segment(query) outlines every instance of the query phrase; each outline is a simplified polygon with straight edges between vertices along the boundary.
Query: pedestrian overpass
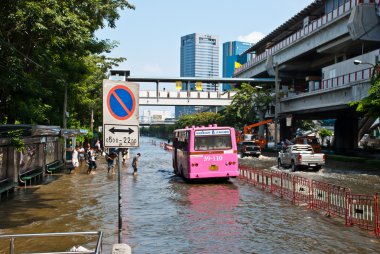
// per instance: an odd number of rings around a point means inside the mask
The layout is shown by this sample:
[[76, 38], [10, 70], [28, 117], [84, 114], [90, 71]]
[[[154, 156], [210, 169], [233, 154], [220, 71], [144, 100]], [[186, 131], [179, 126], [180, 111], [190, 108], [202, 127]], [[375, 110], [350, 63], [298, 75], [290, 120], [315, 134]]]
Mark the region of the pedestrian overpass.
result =
[[220, 92], [210, 91], [206, 92], [202, 91], [159, 91], [153, 90], [155, 91], [139, 91], [139, 105], [142, 106], [200, 106], [226, 106], [231, 104], [233, 97], [237, 92], [236, 91]]
[[[149, 91], [139, 91], [139, 105], [142, 106], [226, 106], [231, 104], [233, 97], [236, 93], [236, 91], [227, 91], [223, 92], [219, 91], [194, 91], [190, 89], [190, 84], [201, 82], [202, 83], [215, 85], [222, 83], [226, 83], [238, 85], [244, 83], [253, 84], [272, 83], [276, 80], [269, 78], [224, 78], [210, 77], [206, 78], [198, 77], [177, 77], [172, 78], [158, 77], [130, 77], [116, 76], [121, 80], [129, 82], [144, 83], [144, 82], [156, 84], [156, 89]], [[164, 83], [173, 83], [173, 85], [179, 85], [186, 88], [185, 90], [175, 91], [165, 91], [159, 87], [161, 82]], [[110, 80], [115, 80], [115, 76], [110, 76]]]

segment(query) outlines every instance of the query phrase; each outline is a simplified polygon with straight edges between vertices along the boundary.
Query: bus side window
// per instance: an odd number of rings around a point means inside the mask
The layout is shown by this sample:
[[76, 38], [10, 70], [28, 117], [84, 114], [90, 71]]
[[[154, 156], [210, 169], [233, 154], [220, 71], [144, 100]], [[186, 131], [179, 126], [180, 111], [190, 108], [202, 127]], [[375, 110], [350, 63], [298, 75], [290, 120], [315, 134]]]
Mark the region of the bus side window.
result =
[[178, 148], [178, 138], [173, 138], [173, 146], [174, 148]]
[[185, 141], [183, 143], [183, 149], [182, 150], [184, 151], [188, 151], [188, 141], [186, 138]]

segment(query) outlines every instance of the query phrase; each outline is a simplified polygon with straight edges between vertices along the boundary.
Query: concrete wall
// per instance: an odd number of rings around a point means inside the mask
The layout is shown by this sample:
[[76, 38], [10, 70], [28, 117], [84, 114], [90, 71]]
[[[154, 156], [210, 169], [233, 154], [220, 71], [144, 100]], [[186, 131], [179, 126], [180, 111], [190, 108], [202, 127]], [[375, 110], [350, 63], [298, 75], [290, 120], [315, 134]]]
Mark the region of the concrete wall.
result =
[[[29, 151], [25, 150], [23, 153], [23, 161], [21, 161], [21, 152], [17, 151], [10, 143], [8, 138], [1, 138], [0, 143], [2, 154], [0, 172], [0, 177], [10, 177], [15, 181], [13, 182], [18, 182], [18, 178], [20, 170], [27, 171], [35, 167], [39, 166], [45, 169], [46, 161], [46, 142], [52, 142], [57, 143], [57, 137], [34, 137], [32, 138], [28, 137], [22, 140], [25, 144], [25, 148], [31, 147], [35, 148], [34, 155], [30, 154], [28, 156]], [[55, 145], [57, 151], [55, 151], [56, 159], [62, 160], [62, 156], [58, 156], [62, 154], [62, 144], [58, 143], [58, 145]]]
[[[356, 57], [348, 59], [344, 61], [322, 68], [322, 71], [323, 79], [328, 79], [333, 78], [344, 75], [348, 73], [350, 73], [371, 68], [371, 65], [367, 64], [362, 64], [356, 65], [354, 64], [354, 60], [360, 60], [364, 63], [368, 63], [375, 64], [376, 60], [380, 59], [379, 57], [380, 55], [380, 49], [378, 49], [373, 51], [366, 54], [360, 55]], [[332, 73], [336, 74], [332, 77], [331, 75]]]

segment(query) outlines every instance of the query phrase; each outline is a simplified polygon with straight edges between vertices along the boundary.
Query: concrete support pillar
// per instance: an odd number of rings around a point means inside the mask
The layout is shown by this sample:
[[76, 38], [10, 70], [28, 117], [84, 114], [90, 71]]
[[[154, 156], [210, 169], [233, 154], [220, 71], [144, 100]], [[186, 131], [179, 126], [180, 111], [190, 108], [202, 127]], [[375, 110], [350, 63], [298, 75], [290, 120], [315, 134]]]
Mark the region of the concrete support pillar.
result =
[[353, 114], [345, 114], [344, 116], [340, 116], [336, 118], [335, 124], [334, 139], [335, 149], [337, 153], [342, 153], [356, 149], [358, 145], [357, 143], [358, 129], [358, 117]]
[[352, 9], [349, 20], [347, 24], [347, 27], [350, 35], [353, 40], [359, 40], [357, 39], [368, 41], [380, 41], [380, 18], [377, 10], [375, 4], [363, 4], [356, 6]]
[[286, 126], [286, 118], [281, 118], [279, 122], [280, 122], [280, 141], [282, 141], [286, 139], [290, 140], [292, 139], [294, 135], [292, 131], [292, 127], [294, 124], [293, 119], [292, 122], [292, 126], [288, 127], [290, 126]]

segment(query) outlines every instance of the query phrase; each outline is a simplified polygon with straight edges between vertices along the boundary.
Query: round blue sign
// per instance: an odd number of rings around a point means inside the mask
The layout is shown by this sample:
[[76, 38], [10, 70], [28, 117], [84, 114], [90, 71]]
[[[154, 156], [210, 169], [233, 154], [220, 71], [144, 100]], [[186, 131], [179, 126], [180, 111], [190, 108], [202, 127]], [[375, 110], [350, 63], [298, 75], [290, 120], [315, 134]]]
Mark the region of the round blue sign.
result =
[[135, 98], [134, 95], [131, 90], [127, 87], [121, 85], [117, 85], [110, 90], [107, 97], [107, 106], [110, 113], [115, 119], [120, 120], [125, 120], [132, 116], [134, 112], [136, 104]]

